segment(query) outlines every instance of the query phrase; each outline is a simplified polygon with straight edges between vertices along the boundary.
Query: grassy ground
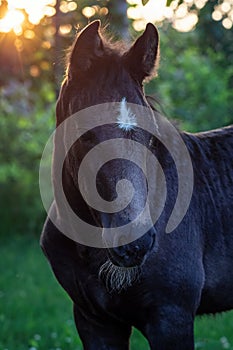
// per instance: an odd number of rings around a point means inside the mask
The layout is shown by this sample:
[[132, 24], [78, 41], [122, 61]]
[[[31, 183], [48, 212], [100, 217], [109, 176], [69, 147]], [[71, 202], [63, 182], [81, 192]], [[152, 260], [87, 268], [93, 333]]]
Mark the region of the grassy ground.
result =
[[[0, 253], [0, 350], [81, 350], [82, 346], [77, 336], [72, 316], [72, 306], [70, 300], [57, 283], [54, 278], [45, 259], [40, 250], [38, 243], [38, 238], [26, 236], [22, 237], [14, 236], [15, 237], [1, 238]], [[204, 317], [196, 320], [195, 329], [196, 349], [216, 350], [225, 349], [233, 349], [233, 311], [216, 317]], [[139, 333], [134, 331], [130, 346], [134, 350], [149, 350], [147, 343]]]

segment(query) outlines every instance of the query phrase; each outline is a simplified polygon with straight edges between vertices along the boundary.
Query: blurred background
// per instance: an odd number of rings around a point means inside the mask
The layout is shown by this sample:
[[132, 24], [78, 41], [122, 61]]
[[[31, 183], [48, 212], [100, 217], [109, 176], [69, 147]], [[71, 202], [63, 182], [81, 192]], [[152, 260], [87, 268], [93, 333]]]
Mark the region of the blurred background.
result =
[[[103, 24], [115, 38], [122, 38], [129, 42], [137, 37], [149, 21], [155, 23], [159, 29], [161, 41], [161, 60], [157, 78], [146, 85], [146, 93], [155, 97], [161, 101], [163, 111], [169, 119], [175, 119], [181, 129], [193, 132], [224, 126], [233, 123], [233, 0], [85, 0], [0, 0], [0, 258], [0, 350], [76, 350], [81, 349], [81, 344], [77, 336], [72, 318], [72, 305], [65, 293], [57, 284], [40, 250], [38, 242], [45, 215], [40, 198], [38, 182], [39, 163], [44, 146], [55, 125], [55, 102], [63, 76], [66, 51], [72, 42], [77, 31], [94, 19], [100, 18]], [[214, 317], [203, 317], [195, 322], [196, 349], [233, 349], [233, 312]], [[147, 342], [134, 330], [132, 342], [132, 350], [141, 350], [148, 349]]]

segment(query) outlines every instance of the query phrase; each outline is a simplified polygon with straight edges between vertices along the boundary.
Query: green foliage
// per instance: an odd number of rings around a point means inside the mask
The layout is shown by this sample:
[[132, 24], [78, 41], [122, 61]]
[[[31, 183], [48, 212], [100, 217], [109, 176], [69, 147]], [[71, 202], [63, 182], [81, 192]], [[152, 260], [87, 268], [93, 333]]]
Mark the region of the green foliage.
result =
[[[232, 43], [233, 31], [233, 27], [230, 29], [225, 29], [221, 21], [214, 21], [210, 14], [217, 8], [215, 7], [221, 3], [217, 0], [210, 0], [212, 1], [207, 1], [206, 5], [201, 9], [199, 15], [199, 19], [197, 27], [198, 39], [198, 46], [200, 47], [200, 51], [205, 54], [207, 46], [217, 53], [221, 53], [222, 58], [220, 62], [222, 66], [226, 67], [232, 66], [233, 56], [233, 47]], [[223, 19], [227, 17], [227, 13], [223, 13]], [[233, 79], [231, 82], [231, 89], [233, 85]]]
[[1, 109], [0, 128], [0, 137], [1, 141], [0, 146], [0, 190], [1, 206], [0, 211], [1, 233], [7, 234], [12, 231], [18, 230], [22, 232], [36, 230], [38, 225], [41, 225], [43, 212], [39, 194], [38, 177], [39, 162], [44, 145], [52, 129], [54, 114], [54, 94], [50, 85], [46, 83], [42, 85], [41, 89], [37, 91], [33, 91], [33, 87], [29, 82], [21, 83], [15, 80], [11, 80], [7, 86], [1, 88], [0, 111]]
[[161, 51], [161, 63], [159, 73], [159, 77], [151, 82], [147, 88], [148, 93], [156, 90], [161, 100], [165, 110], [168, 116], [178, 120], [183, 128], [190, 131], [195, 131], [206, 130], [230, 124], [233, 120], [232, 109], [233, 111], [233, 92], [230, 88], [230, 81], [233, 71], [233, 67], [222, 67], [220, 64], [223, 59], [223, 53], [216, 53], [211, 49], [207, 49], [204, 55], [195, 44], [196, 38], [193, 36], [181, 33], [176, 33], [172, 30], [160, 33], [162, 46]]
[[[1, 36], [0, 119], [0, 230], [1, 237], [0, 254], [1, 258], [0, 269], [0, 350], [53, 350], [57, 349], [78, 350], [82, 349], [72, 318], [71, 302], [52, 276], [47, 264], [39, 249], [37, 236], [20, 235], [14, 233], [40, 232], [44, 219], [44, 212], [39, 195], [38, 174], [40, 158], [46, 141], [54, 127], [55, 121], [55, 76], [62, 77], [64, 50], [72, 41], [77, 23], [83, 25], [89, 21], [81, 12], [82, 7], [96, 5], [96, 1], [83, 0], [78, 2], [78, 10], [67, 14], [61, 13], [55, 18], [44, 20], [41, 25], [34, 28], [36, 36], [33, 40], [26, 39], [22, 34], [16, 41], [22, 44], [18, 53], [14, 47], [16, 39], [12, 34]], [[212, 20], [208, 6], [213, 6], [215, 1], [207, 4], [201, 12], [197, 31], [189, 34], [178, 33], [164, 25], [161, 31], [161, 63], [158, 77], [146, 87], [149, 94], [157, 93], [168, 116], [178, 120], [182, 128], [190, 131], [205, 130], [233, 123], [232, 58], [232, 31], [226, 31]], [[221, 316], [198, 319], [195, 324], [196, 342], [196, 349], [216, 350], [223, 349], [233, 349], [233, 312]], [[104, 23], [109, 20], [111, 28], [115, 27], [123, 36], [128, 23], [127, 18], [123, 17], [121, 2], [98, 1], [98, 6], [107, 6], [109, 10], [108, 16], [102, 18]], [[134, 350], [148, 350], [147, 341], [135, 330], [131, 343]], [[67, 36], [54, 35], [53, 28], [68, 23], [74, 27]], [[30, 74], [32, 65], [39, 69], [39, 76], [34, 80]], [[91, 20], [101, 17], [99, 9]]]

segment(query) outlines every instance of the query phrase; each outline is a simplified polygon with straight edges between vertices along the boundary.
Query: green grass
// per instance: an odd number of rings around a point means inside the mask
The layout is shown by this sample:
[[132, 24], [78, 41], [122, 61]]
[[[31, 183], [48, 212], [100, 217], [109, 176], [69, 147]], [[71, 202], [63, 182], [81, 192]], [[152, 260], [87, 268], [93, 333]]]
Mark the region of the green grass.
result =
[[[0, 350], [81, 350], [82, 348], [80, 341], [77, 335], [72, 316], [72, 305], [67, 295], [58, 284], [52, 274], [47, 262], [41, 252], [39, 247], [38, 240], [35, 236], [16, 236], [1, 238], [0, 253]], [[196, 320], [195, 329], [196, 349], [216, 350], [223, 349], [233, 349], [233, 312], [229, 312], [215, 317], [203, 317]], [[149, 350], [146, 340], [135, 330], [131, 340], [131, 346], [132, 350]]]

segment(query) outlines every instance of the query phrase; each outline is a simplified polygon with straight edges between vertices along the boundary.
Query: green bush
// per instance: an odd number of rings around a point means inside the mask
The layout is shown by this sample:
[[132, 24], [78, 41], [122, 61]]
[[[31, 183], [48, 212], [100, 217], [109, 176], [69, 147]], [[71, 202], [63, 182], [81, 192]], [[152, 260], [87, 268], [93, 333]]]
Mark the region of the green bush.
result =
[[233, 122], [233, 117], [232, 113], [233, 107], [233, 92], [230, 88], [230, 81], [233, 71], [233, 67], [222, 67], [220, 63], [223, 59], [223, 54], [214, 52], [208, 48], [205, 54], [201, 53], [199, 48], [195, 46], [195, 35], [191, 36], [183, 33], [175, 33], [170, 29], [169, 33], [161, 33], [161, 61], [158, 78], [152, 81], [147, 88], [148, 93], [152, 93], [156, 91], [161, 100], [167, 115], [173, 119], [179, 120], [182, 128], [191, 131], [200, 131], [227, 125]]
[[1, 93], [0, 108], [1, 112], [0, 123], [0, 208], [1, 234], [18, 231], [22, 232], [35, 230], [37, 226], [42, 220], [43, 210], [40, 199], [38, 181], [38, 172], [41, 154], [45, 143], [52, 130], [54, 115], [54, 94], [51, 86], [45, 83], [39, 91], [33, 91], [31, 84], [27, 82], [23, 84], [18, 81], [12, 80], [7, 86], [1, 88], [0, 95]]

